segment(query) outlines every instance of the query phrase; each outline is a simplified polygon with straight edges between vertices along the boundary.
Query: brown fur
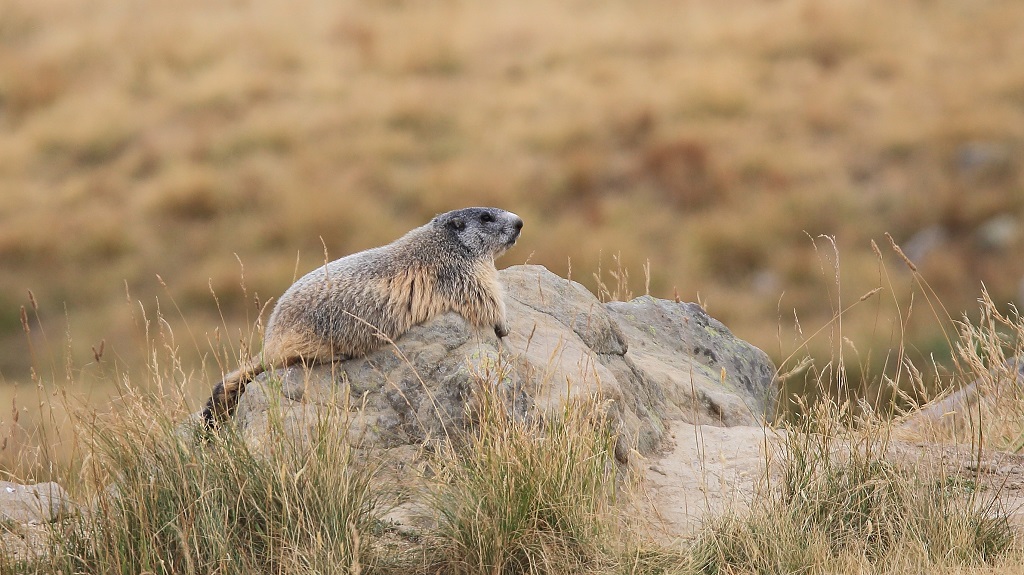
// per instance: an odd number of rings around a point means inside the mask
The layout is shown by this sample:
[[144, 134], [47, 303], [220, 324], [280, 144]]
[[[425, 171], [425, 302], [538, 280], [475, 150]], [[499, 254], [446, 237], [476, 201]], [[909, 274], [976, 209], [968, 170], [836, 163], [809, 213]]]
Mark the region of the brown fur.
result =
[[523, 224], [517, 215], [493, 208], [468, 208], [436, 216], [430, 223], [415, 229], [389, 245], [353, 254], [314, 270], [292, 285], [278, 301], [267, 325], [261, 362], [253, 362], [230, 374], [216, 386], [202, 414], [211, 428], [231, 414], [246, 384], [264, 371], [301, 362], [316, 363], [360, 357], [393, 341], [413, 327], [450, 310], [461, 314], [473, 327], [492, 327], [499, 338], [508, 334], [502, 290], [493, 259], [513, 245]]

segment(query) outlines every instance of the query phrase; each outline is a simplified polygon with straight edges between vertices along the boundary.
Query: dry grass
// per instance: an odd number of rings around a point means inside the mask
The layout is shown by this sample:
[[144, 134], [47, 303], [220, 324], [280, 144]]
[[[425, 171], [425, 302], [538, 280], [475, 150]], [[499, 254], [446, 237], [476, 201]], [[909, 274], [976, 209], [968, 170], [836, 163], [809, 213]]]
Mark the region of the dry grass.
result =
[[[348, 410], [324, 407], [305, 444], [271, 419], [267, 439], [255, 450], [229, 425], [213, 437], [180, 424], [188, 413], [172, 350], [155, 354], [146, 393], [127, 387], [116, 414], [102, 416], [79, 404], [73, 441], [81, 447], [59, 475], [85, 507], [83, 513], [52, 525], [44, 557], [27, 561], [0, 545], [0, 573], [400, 573], [486, 575], [589, 573], [607, 574], [862, 573], [1012, 573], [1024, 568], [1019, 536], [997, 499], [1002, 487], [973, 482], [944, 467], [917, 467], [890, 459], [888, 448], [894, 422], [869, 412], [856, 415], [850, 403], [819, 401], [787, 429], [767, 486], [744, 507], [709, 516], [691, 540], [666, 548], [630, 529], [645, 519], [626, 515], [631, 491], [622, 489], [629, 472], [614, 462], [615, 434], [600, 401], [572, 402], [560, 413], [524, 418], [502, 393], [506, 365], [478, 375], [468, 407], [473, 426], [442, 439], [423, 465], [406, 465], [404, 482], [405, 490], [390, 487], [397, 477], [382, 473], [383, 461], [345, 440]], [[382, 518], [384, 512], [423, 483], [431, 487], [420, 494], [425, 528], [398, 530]], [[987, 324], [964, 330], [985, 357], [995, 359], [1003, 340], [988, 330], [1021, 327], [1018, 318], [1012, 326]], [[1019, 429], [1018, 407], [985, 414], [991, 428]], [[843, 378], [843, 369], [818, 371], [821, 378]], [[835, 382], [819, 379], [822, 396]]]
[[[182, 313], [169, 319], [185, 366], [216, 372], [212, 357], [182, 337], [188, 324], [201, 345], [217, 330], [233, 347], [252, 321], [251, 297], [276, 297], [295, 275], [321, 262], [324, 244], [333, 256], [384, 243], [437, 212], [468, 204], [497, 204], [521, 213], [528, 224], [520, 247], [505, 263], [528, 259], [564, 273], [569, 257], [578, 269], [596, 269], [599, 253], [622, 252], [624, 266], [636, 272], [649, 259], [653, 295], [707, 298], [712, 314], [781, 361], [778, 328], [796, 310], [806, 325], [821, 325], [832, 316], [806, 233], [833, 233], [843, 249], [847, 296], [857, 297], [878, 283], [868, 240], [890, 231], [903, 244], [915, 237], [913, 256], [951, 311], [970, 310], [981, 279], [998, 303], [1016, 298], [1024, 263], [1010, 255], [1020, 250], [1021, 142], [1024, 113], [1023, 6], [1013, 2], [892, 2], [840, 0], [740, 0], [728, 3], [518, 1], [489, 3], [343, 2], [264, 0], [153, 5], [115, 0], [1, 0], [0, 8], [0, 364], [5, 381], [31, 389], [18, 311], [31, 287], [44, 307], [43, 323], [60, 347], [67, 307], [76, 365], [84, 365], [102, 340], [122, 371], [141, 367], [123, 288], [147, 304], [173, 296]], [[932, 323], [905, 325], [910, 352], [951, 355]], [[888, 345], [888, 334], [869, 319], [850, 318], [844, 330], [863, 345]], [[236, 255], [246, 266], [247, 297], [239, 289]], [[188, 389], [198, 394], [210, 381], [198, 376]], [[210, 287], [217, 291], [225, 322], [216, 315]], [[823, 358], [828, 348], [812, 341], [812, 353]], [[905, 275], [893, 279], [902, 292], [911, 280]], [[154, 274], [171, 279], [165, 291]]]
[[474, 416], [477, 425], [460, 439], [444, 447], [438, 466], [437, 488], [433, 503], [439, 515], [436, 571], [456, 575], [503, 573], [542, 574], [607, 572], [616, 562], [617, 547], [613, 542], [615, 492], [619, 473], [614, 460], [615, 435], [601, 406], [575, 400], [566, 405], [561, 413], [551, 413], [539, 420], [517, 416], [510, 409], [512, 403], [500, 390], [507, 372], [499, 369], [479, 381], [481, 387], [475, 391]]
[[[402, 460], [402, 476], [388, 466], [389, 454], [347, 435], [352, 415], [347, 406], [321, 405], [309, 432], [297, 434], [271, 412], [264, 440], [250, 444], [233, 425], [212, 434], [186, 419], [179, 383], [164, 379], [165, 370], [152, 364], [153, 379], [164, 384], [163, 393], [127, 392], [117, 413], [103, 416], [80, 405], [73, 435], [83, 448], [60, 474], [82, 504], [81, 512], [50, 526], [39, 557], [25, 559], [18, 548], [0, 544], [0, 573], [332, 573], [511, 574], [614, 573], [632, 558], [618, 536], [614, 501], [619, 472], [613, 457], [615, 437], [601, 402], [575, 402], [562, 411], [532, 421], [512, 416], [500, 384], [506, 372], [481, 373], [471, 394], [473, 428], [454, 430], [420, 466]], [[432, 527], [398, 529], [382, 516], [411, 493], [420, 503], [421, 522]]]
[[[843, 286], [836, 243], [826, 241], [824, 247], [815, 242], [824, 271], [835, 279], [829, 294], [834, 316], [826, 325], [802, 338], [825, 340], [831, 353], [823, 359], [793, 353], [781, 367], [787, 377], [801, 379], [805, 393], [795, 394], [776, 462], [776, 473], [768, 475], [767, 486], [750, 500], [749, 509], [731, 509], [720, 517], [710, 516], [689, 549], [696, 573], [1012, 573], [1024, 568], [1019, 526], [1011, 524], [1015, 492], [1007, 494], [1007, 479], [998, 476], [988, 479], [980, 472], [965, 474], [954, 457], [932, 455], [940, 450], [933, 442], [970, 446], [968, 460], [978, 461], [992, 450], [1020, 451], [1021, 427], [1020, 379], [1013, 358], [1021, 354], [1021, 317], [1015, 313], [1002, 314], [986, 292], [980, 300], [982, 322], [952, 321], [934, 290], [912, 262], [903, 261], [917, 284], [907, 298], [896, 299], [891, 284], [878, 287], [851, 301], [837, 295]], [[927, 425], [908, 429], [888, 411], [894, 405], [879, 400], [889, 395], [913, 405], [927, 395], [925, 370], [934, 370], [931, 380], [961, 385], [977, 380], [981, 399], [968, 411], [940, 419], [944, 425]], [[898, 312], [895, 318], [876, 316], [876, 322], [892, 322], [895, 341], [884, 359], [895, 367], [875, 372], [843, 329], [848, 319], [862, 313], [878, 313], [877, 299], [889, 299]], [[935, 362], [916, 364], [900, 335], [915, 305], [924, 307], [955, 353], [948, 367]], [[892, 276], [878, 247], [874, 247], [883, 283]], [[898, 257], [905, 259], [903, 249], [891, 244]]]
[[[1020, 299], [1024, 171], [1019, 160], [1024, 140], [1024, 5], [1016, 2], [793, 0], [706, 3], [509, 1], [490, 3], [268, 1], [150, 3], [109, 0], [0, 0], [0, 305], [0, 427], [6, 436], [0, 466], [27, 481], [85, 468], [85, 449], [98, 449], [75, 432], [65, 407], [130, 402], [115, 391], [132, 380], [171, 399], [170, 413], [185, 413], [257, 338], [253, 328], [268, 299], [322, 259], [385, 243], [437, 212], [470, 204], [494, 204], [519, 212], [528, 223], [520, 246], [504, 263], [532, 260], [556, 271], [597, 269], [600, 254], [619, 254], [612, 279], [576, 276], [607, 298], [641, 292], [698, 299], [740, 336], [767, 350], [791, 377], [788, 388], [835, 397], [868, 397], [874, 409], [930, 398], [923, 384], [962, 384], [986, 373], [1004, 399], [995, 409], [941, 437], [962, 442], [979, 437], [1020, 450], [1020, 395], [994, 367], [1019, 350], [1020, 320], [1003, 302]], [[691, 572], [688, 556], [637, 550], [633, 561], [611, 560], [619, 572]], [[918, 270], [877, 249], [887, 231], [903, 246]], [[865, 570], [920, 571], [926, 553]], [[994, 560], [994, 571], [1019, 572], [1017, 552]], [[933, 572], [972, 572], [971, 564], [929, 564]], [[898, 489], [921, 487], [913, 477], [883, 475]], [[979, 318], [974, 314], [980, 279], [989, 290]], [[756, 572], [749, 564], [729, 563], [721, 572]], [[822, 233], [834, 236], [838, 250], [820, 250]], [[959, 335], [949, 318], [969, 313]]]
[[[324, 410], [307, 443], [298, 442], [280, 425], [268, 425], [269, 437], [257, 451], [229, 426], [214, 437], [199, 437], [180, 425], [188, 413], [187, 381], [161, 311], [144, 323], [150, 363], [140, 392], [127, 377], [116, 413], [105, 416], [62, 394], [77, 423], [69, 438], [46, 426], [40, 428], [77, 448], [60, 461], [49, 451], [24, 468], [29, 474], [57, 476], [86, 507], [84, 513], [52, 525], [47, 555], [32, 562], [0, 547], [0, 572], [91, 573], [460, 573], [466, 575], [779, 573], [1012, 573], [1024, 568], [1019, 536], [997, 499], [1004, 487], [968, 479], [951, 468], [909, 465], [892, 459], [888, 447], [896, 425], [887, 415], [855, 403], [827, 398], [848, 384], [853, 344], [842, 336], [841, 320], [871, 299], [863, 299], [836, 312], [833, 354], [825, 365], [798, 360], [823, 399], [795, 411], [764, 491], [753, 494], [749, 507], [729, 508], [723, 516], [709, 515], [693, 538], [672, 548], [657, 544], [632, 529], [645, 519], [629, 515], [624, 481], [642, 481], [614, 462], [615, 436], [600, 401], [573, 402], [562, 412], [524, 418], [501, 393], [506, 365], [478, 375], [468, 419], [475, 424], [440, 440], [425, 466], [405, 466], [406, 472], [426, 474], [399, 478], [406, 490], [388, 488], [395, 477], [380, 473], [382, 463], [343, 440], [347, 410]], [[1018, 347], [1008, 333], [1021, 333], [1021, 320], [985, 308], [989, 322], [963, 325], [956, 347], [963, 375], [984, 373]], [[1000, 409], [983, 412], [970, 431], [1007, 438], [1001, 445], [1012, 447], [1020, 431], [1020, 394], [1003, 394]], [[419, 483], [431, 486], [422, 496], [425, 528], [397, 530], [382, 515]], [[622, 294], [625, 271], [616, 267], [604, 295]], [[55, 419], [54, 402], [40, 401], [39, 417]], [[915, 368], [907, 362], [903, 377], [911, 378]], [[40, 377], [41, 386], [65, 387]]]
[[1, 572], [80, 573], [352, 573], [375, 566], [384, 550], [373, 547], [370, 533], [384, 530], [380, 517], [387, 509], [390, 491], [379, 476], [376, 462], [361, 457], [346, 441], [338, 441], [341, 417], [322, 417], [303, 443], [274, 428], [264, 450], [253, 450], [235, 432], [204, 439], [181, 424], [183, 414], [177, 401], [149, 396], [129, 397], [116, 416], [82, 419], [76, 436], [85, 445], [68, 478], [82, 507], [80, 514], [51, 526], [41, 558], [28, 562], [16, 560], [8, 547], [3, 548]]
[[920, 441], [939, 442], [974, 446], [978, 448], [1020, 452], [1024, 447], [1024, 384], [1019, 365], [1024, 358], [1024, 322], [1015, 308], [1003, 313], [985, 291], [979, 300], [981, 320], [976, 324], [965, 318], [958, 323], [959, 335], [955, 343], [957, 351], [955, 358], [956, 380], [971, 385], [936, 398], [921, 412], [911, 413], [901, 429], [902, 435]]
[[867, 418], [850, 427], [839, 422], [850, 420], [845, 407], [825, 401], [798, 425], [788, 426], [779, 457], [779, 473], [769, 489], [754, 499], [748, 512], [727, 511], [722, 517], [709, 517], [691, 549], [700, 573], [929, 573], [957, 570], [986, 573], [992, 565], [1004, 561], [1019, 568], [1024, 561], [1017, 542], [1019, 536], [1008, 521], [1009, 510], [1000, 504], [998, 491], [959, 477], [952, 467], [931, 467], [894, 461], [888, 453], [891, 424]]

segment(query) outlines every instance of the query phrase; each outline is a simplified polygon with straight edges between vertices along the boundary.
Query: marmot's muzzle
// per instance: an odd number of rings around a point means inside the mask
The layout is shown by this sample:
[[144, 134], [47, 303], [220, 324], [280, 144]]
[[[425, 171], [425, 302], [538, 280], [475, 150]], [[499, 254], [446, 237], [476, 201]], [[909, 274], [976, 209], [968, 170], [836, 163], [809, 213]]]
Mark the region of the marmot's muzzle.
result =
[[507, 246], [511, 247], [515, 244], [521, 232], [521, 230], [524, 224], [522, 218], [516, 217], [512, 224], [512, 226], [514, 229], [508, 242]]

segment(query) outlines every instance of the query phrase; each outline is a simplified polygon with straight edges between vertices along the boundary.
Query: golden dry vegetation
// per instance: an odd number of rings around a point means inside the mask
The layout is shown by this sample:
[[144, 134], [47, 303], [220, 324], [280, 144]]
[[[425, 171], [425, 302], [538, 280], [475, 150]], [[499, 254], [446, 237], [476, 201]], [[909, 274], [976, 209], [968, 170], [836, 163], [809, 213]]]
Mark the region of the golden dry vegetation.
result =
[[[644, 264], [649, 261], [652, 295], [704, 301], [713, 315], [781, 362], [837, 312], [877, 286], [884, 290], [842, 318], [842, 334], [854, 342], [863, 368], [897, 364], [888, 350], [903, 341], [918, 357], [949, 357], [942, 321], [974, 309], [983, 281], [996, 303], [1016, 300], [1024, 270], [1020, 221], [1024, 200], [1024, 2], [953, 0], [504, 1], [484, 2], [206, 0], [0, 0], [0, 369], [7, 398], [17, 383], [26, 402], [31, 367], [73, 380], [72, 392], [106, 402], [118, 371], [141, 372], [154, 352], [143, 333], [158, 333], [181, 360], [174, 377], [200, 397], [247, 341], [262, 304], [321, 261], [389, 241], [438, 212], [468, 205], [496, 205], [518, 212], [527, 223], [520, 245], [499, 264], [541, 263], [597, 289], [592, 272], [627, 267], [633, 293], [645, 292]], [[948, 311], [933, 313], [922, 299], [895, 309], [915, 288], [915, 279], [888, 247], [886, 232], [903, 245]], [[829, 328], [809, 343], [812, 353], [833, 347]], [[19, 307], [26, 306], [31, 335], [25, 336]], [[833, 235], [843, 262], [838, 267], [828, 238]], [[168, 320], [145, 325], [159, 308]]]

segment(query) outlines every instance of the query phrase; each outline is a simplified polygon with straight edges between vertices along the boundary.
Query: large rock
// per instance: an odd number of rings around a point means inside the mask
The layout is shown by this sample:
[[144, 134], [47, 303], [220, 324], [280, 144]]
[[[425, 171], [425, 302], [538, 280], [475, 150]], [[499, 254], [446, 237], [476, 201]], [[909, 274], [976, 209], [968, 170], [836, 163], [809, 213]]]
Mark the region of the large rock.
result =
[[501, 271], [512, 334], [500, 342], [490, 330], [474, 331], [457, 314], [446, 314], [408, 332], [394, 345], [362, 358], [310, 368], [299, 366], [261, 376], [251, 383], [241, 397], [235, 419], [249, 441], [257, 446], [266, 440], [267, 425], [280, 424], [299, 433], [315, 424], [326, 407], [348, 413], [349, 439], [361, 444], [387, 448], [444, 437], [450, 428], [467, 424], [472, 387], [484, 382], [501, 387], [516, 415], [525, 418], [558, 408], [570, 397], [608, 401], [611, 413], [620, 424], [620, 441], [615, 454], [624, 461], [633, 448], [646, 455], [660, 446], [669, 420], [718, 426], [761, 425], [775, 413], [774, 368], [765, 353], [735, 337], [695, 304], [669, 302], [649, 297], [603, 304], [581, 284], [561, 278], [540, 266], [517, 266]]
[[6, 521], [23, 524], [36, 524], [52, 522], [65, 516], [72, 511], [73, 507], [67, 494], [61, 486], [52, 482], [41, 483], [32, 485], [24, 485], [12, 482], [0, 481], [0, 521]]
[[765, 353], [733, 335], [721, 322], [709, 316], [699, 305], [692, 303], [677, 303], [646, 296], [627, 302], [612, 302], [605, 305], [632, 345], [628, 357], [656, 387], [662, 389], [668, 397], [670, 406], [677, 409], [672, 418], [694, 423], [705, 423], [727, 427], [760, 423], [773, 419], [778, 389], [773, 384], [775, 368]]

